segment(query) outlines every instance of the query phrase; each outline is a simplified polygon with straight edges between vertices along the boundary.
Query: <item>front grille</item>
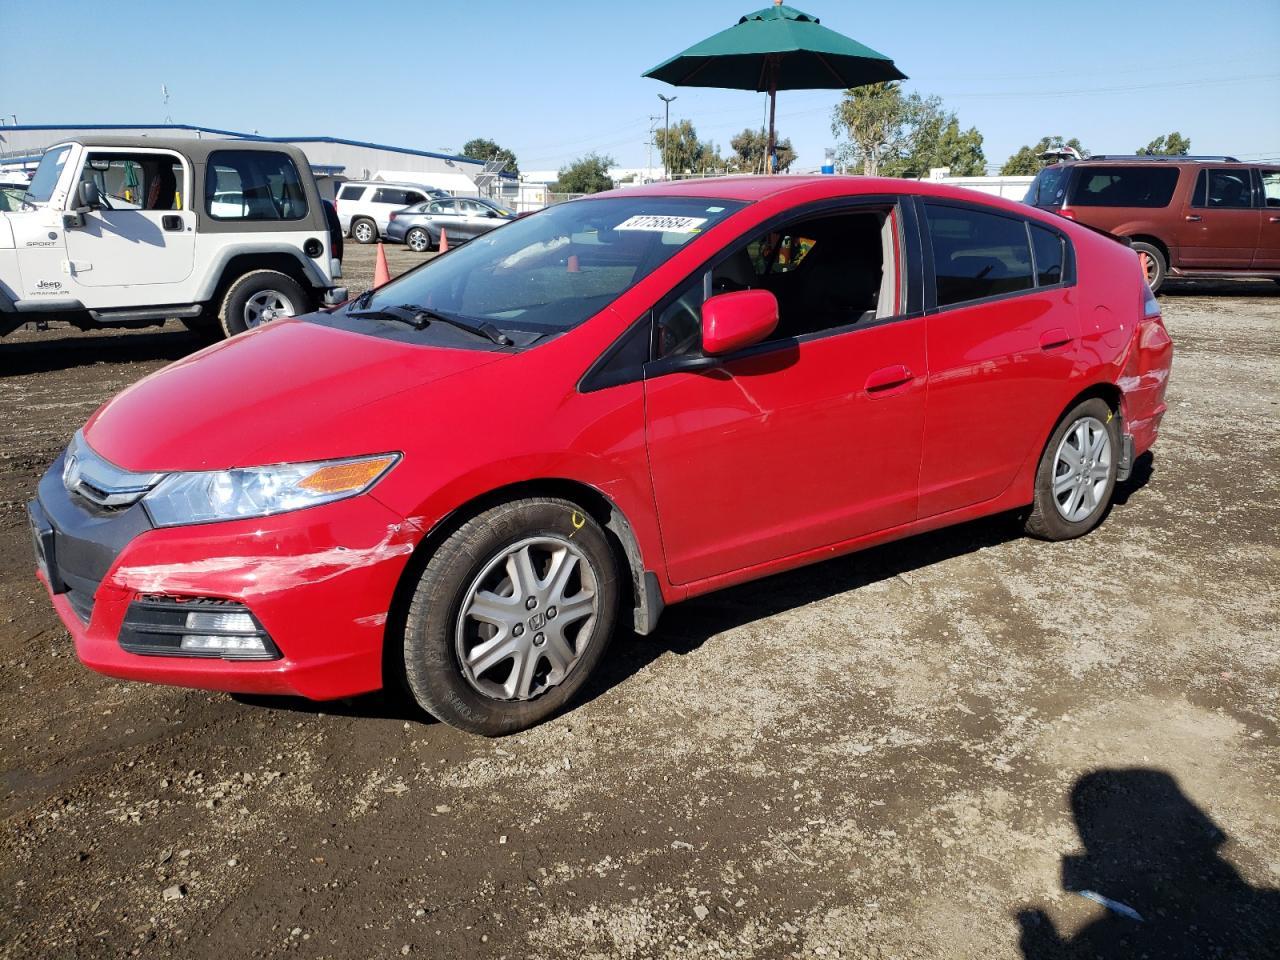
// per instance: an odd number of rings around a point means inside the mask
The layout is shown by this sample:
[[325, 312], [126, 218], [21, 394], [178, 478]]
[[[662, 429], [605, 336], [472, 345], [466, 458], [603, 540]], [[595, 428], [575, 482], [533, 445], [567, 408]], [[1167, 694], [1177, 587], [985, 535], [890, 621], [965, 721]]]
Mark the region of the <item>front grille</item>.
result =
[[[282, 655], [262, 625], [247, 607], [235, 602], [211, 598], [180, 598], [145, 595], [129, 605], [119, 637], [120, 646], [127, 652], [140, 655], [212, 658], [235, 660], [279, 660]], [[220, 614], [225, 620], [241, 622], [247, 626], [230, 628], [201, 624], [191, 625], [192, 614], [216, 622]], [[227, 649], [215, 647], [218, 642], [233, 644], [254, 644], [254, 649], [243, 646]], [[184, 639], [197, 645], [184, 647]]]

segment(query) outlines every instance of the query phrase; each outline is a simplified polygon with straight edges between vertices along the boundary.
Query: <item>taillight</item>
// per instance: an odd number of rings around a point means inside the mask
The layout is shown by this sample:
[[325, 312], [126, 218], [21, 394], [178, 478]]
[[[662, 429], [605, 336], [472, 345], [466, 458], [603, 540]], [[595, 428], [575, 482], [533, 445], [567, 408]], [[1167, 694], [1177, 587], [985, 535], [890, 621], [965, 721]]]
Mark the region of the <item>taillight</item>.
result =
[[393, 221], [397, 218], [397, 213], [393, 212], [391, 212], [389, 216], [389, 221]]

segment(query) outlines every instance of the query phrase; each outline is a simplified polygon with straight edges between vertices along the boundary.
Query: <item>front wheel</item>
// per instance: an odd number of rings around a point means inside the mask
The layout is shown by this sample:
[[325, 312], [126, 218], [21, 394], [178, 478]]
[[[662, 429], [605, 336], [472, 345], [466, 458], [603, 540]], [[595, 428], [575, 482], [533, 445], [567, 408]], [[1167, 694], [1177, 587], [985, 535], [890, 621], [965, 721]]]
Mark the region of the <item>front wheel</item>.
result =
[[425, 567], [411, 602], [405, 624], [404, 663], [408, 686], [421, 707], [445, 723], [486, 737], [507, 734], [535, 725], [559, 711], [582, 686], [603, 657], [613, 630], [618, 603], [617, 564], [603, 529], [583, 509], [564, 499], [530, 498], [499, 505], [466, 522], [440, 545]]
[[1036, 474], [1033, 506], [1025, 525], [1026, 532], [1044, 539], [1058, 541], [1082, 536], [1100, 523], [1109, 508], [1116, 481], [1120, 443], [1118, 421], [1109, 405], [1100, 398], [1093, 398], [1076, 405], [1063, 419], [1045, 447]]
[[407, 246], [416, 253], [424, 253], [430, 250], [433, 244], [429, 233], [424, 229], [415, 227], [408, 231], [405, 240]]

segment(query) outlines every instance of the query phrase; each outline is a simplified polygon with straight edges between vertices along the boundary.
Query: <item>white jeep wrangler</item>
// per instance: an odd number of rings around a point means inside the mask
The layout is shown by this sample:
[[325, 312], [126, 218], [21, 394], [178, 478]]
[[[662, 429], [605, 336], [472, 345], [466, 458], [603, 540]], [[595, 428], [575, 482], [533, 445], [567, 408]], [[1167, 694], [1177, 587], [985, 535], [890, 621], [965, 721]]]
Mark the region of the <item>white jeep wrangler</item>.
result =
[[256, 141], [95, 137], [56, 144], [45, 153], [16, 209], [0, 213], [0, 337], [29, 322], [65, 321], [81, 329], [156, 325], [175, 317], [195, 331], [233, 335], [278, 317], [302, 314], [347, 299], [341, 278], [342, 239], [333, 207], [321, 200], [305, 155], [294, 146]]

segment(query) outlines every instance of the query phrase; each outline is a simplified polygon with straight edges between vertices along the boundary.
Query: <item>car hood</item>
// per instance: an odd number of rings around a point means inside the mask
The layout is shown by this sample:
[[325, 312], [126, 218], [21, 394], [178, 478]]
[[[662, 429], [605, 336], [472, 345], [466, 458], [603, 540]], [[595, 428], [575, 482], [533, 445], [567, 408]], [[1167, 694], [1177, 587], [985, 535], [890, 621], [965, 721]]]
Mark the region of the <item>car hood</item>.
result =
[[85, 439], [98, 454], [127, 471], [154, 472], [221, 469], [280, 462], [273, 450], [278, 439], [288, 435], [290, 451], [307, 450], [309, 459], [377, 452], [362, 449], [359, 436], [335, 435], [337, 421], [351, 424], [353, 411], [397, 394], [419, 390], [460, 373], [504, 359], [507, 355], [490, 352], [417, 345], [358, 334], [300, 320], [285, 320], [215, 345], [146, 377], [101, 406], [84, 428]]

